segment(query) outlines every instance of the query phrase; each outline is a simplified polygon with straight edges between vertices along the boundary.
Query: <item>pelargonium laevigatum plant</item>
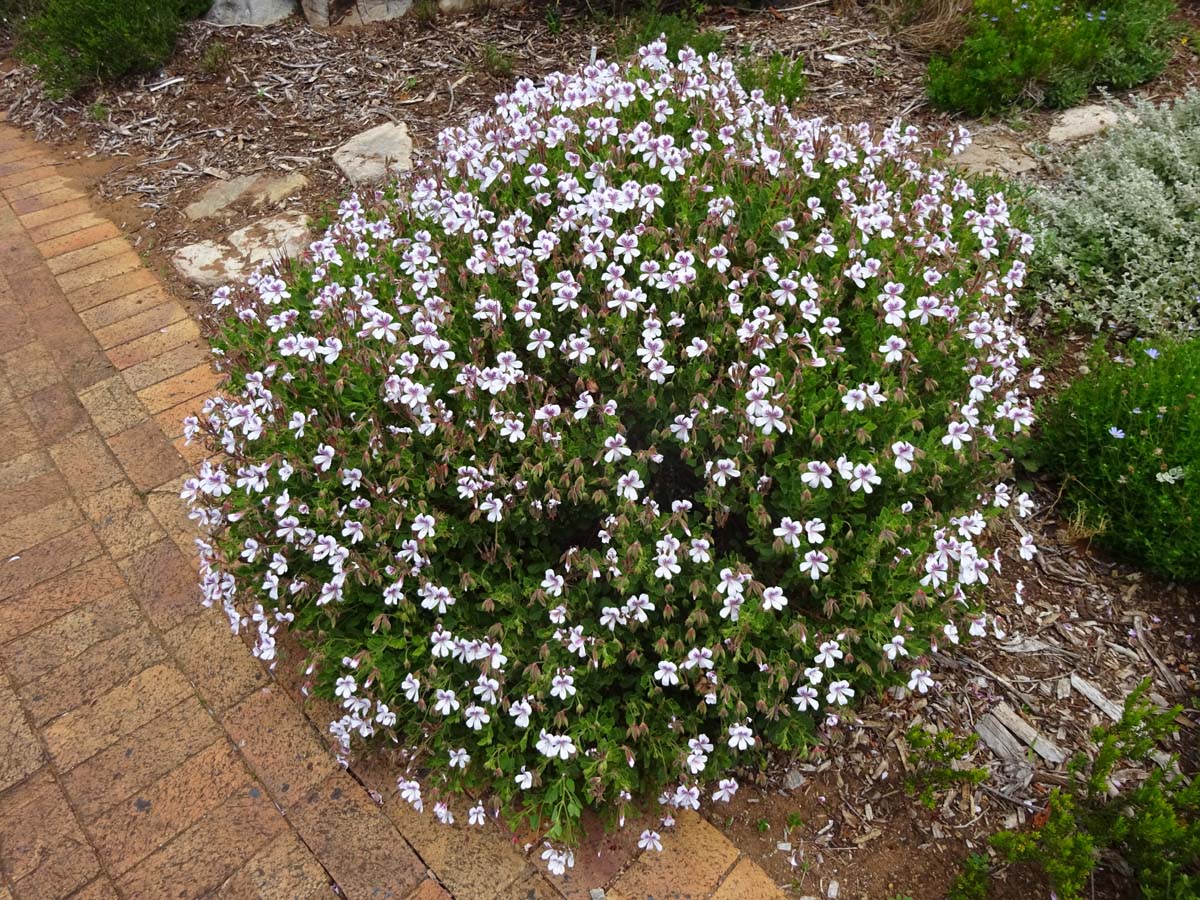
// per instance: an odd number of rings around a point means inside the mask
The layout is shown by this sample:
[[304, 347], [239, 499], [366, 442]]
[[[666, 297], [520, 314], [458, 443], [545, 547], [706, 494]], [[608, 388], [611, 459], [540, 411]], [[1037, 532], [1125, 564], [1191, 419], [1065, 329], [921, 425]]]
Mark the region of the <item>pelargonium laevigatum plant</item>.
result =
[[[465, 788], [485, 797], [469, 811], [474, 825], [490, 810], [524, 818], [545, 835], [550, 868], [566, 867], [585, 806], [623, 817], [636, 796], [659, 794], [668, 811], [729, 798], [738, 789], [732, 770], [763, 747], [806, 748], [851, 714], [852, 698], [890, 684], [928, 692], [934, 652], [991, 626], [980, 593], [1001, 557], [985, 538], [992, 513], [1030, 508], [1009, 486], [1009, 446], [1032, 422], [1025, 343], [1011, 321], [1032, 241], [1012, 224], [1002, 195], [977, 196], [910, 127], [841, 127], [795, 115], [739, 88], [731, 62], [683, 50], [673, 63], [656, 41], [625, 65], [597, 62], [579, 72], [520, 82], [485, 116], [442, 133], [430, 164], [391, 190], [343, 202], [337, 220], [288, 279], [266, 272], [215, 299], [227, 316], [215, 343], [230, 383], [189, 431], [208, 430], [227, 457], [188, 481], [184, 493], [213, 538], [204, 548], [203, 591], [239, 627], [257, 629], [257, 655], [272, 660], [281, 626], [307, 642], [315, 687], [345, 708], [330, 728], [348, 752], [355, 738], [390, 741], [432, 777], [399, 779], [403, 798], [450, 822], [450, 799]], [[647, 828], [641, 845], [660, 848], [659, 833]]]

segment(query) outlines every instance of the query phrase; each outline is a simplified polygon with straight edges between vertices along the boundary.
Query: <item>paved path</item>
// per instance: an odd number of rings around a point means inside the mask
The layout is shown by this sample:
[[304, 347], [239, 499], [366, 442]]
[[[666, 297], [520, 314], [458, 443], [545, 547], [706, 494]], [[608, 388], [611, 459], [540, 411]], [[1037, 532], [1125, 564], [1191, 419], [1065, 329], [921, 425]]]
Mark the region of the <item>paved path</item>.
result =
[[396, 796], [393, 775], [379, 764], [343, 771], [294, 695], [253, 660], [219, 614], [198, 605], [191, 530], [178, 497], [180, 483], [198, 451], [182, 446], [180, 421], [217, 387], [198, 328], [110, 222], [94, 213], [85, 192], [60, 173], [54, 156], [8, 125], [0, 128], [0, 898], [273, 898], [295, 900], [317, 897], [488, 900], [587, 900], [589, 887], [607, 887], [606, 899], [768, 900], [781, 896], [765, 874], [702, 818], [686, 816], [662, 854], [637, 855], [634, 831], [598, 838], [579, 852], [577, 867], [566, 880], [549, 880], [520, 840], [497, 826], [445, 828], [411, 812]]

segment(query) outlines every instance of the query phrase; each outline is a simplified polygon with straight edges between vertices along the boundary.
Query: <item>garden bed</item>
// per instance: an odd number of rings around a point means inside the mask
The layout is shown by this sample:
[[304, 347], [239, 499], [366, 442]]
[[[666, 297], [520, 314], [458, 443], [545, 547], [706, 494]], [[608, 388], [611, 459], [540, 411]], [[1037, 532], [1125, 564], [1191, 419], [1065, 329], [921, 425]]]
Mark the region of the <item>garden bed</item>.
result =
[[[991, 769], [989, 781], [948, 791], [932, 811], [919, 805], [903, 784], [913, 767], [904, 732], [921, 721], [966, 734], [1002, 703], [1066, 756], [1088, 745], [1088, 735], [1144, 676], [1153, 678], [1152, 699], [1176, 703], [1196, 694], [1200, 659], [1194, 638], [1200, 591], [1158, 583], [1100, 557], [1057, 516], [1053, 494], [1034, 523], [1042, 552], [1031, 561], [1006, 567], [989, 603], [1007, 625], [1006, 637], [981, 641], [942, 660], [940, 693], [861, 706], [862, 724], [802, 761], [776, 756], [765, 773], [747, 773], [732, 804], [709, 819], [796, 895], [827, 896], [835, 880], [841, 897], [943, 897], [959, 862], [998, 829], [1024, 825], [1063, 778], [1063, 764], [1040, 758], [1036, 767], [982, 742], [967, 763]], [[10, 69], [1, 87], [11, 120], [33, 126], [43, 138], [70, 142], [103, 200], [118, 206], [137, 243], [170, 279], [169, 255], [181, 244], [225, 235], [227, 221], [190, 222], [179, 212], [216, 178], [263, 170], [304, 172], [309, 182], [287, 204], [319, 218], [347, 188], [328, 158], [332, 148], [362, 129], [389, 119], [406, 122], [419, 152], [441, 128], [480, 112], [515, 78], [571, 68], [594, 52], [604, 55], [613, 35], [603, 24], [567, 19], [553, 31], [542, 9], [520, 8], [500, 14], [440, 21], [434, 29], [415, 22], [322, 32], [292, 22], [264, 29], [221, 30], [200, 24], [190, 26], [175, 59], [161, 76], [71, 102], [41, 101], [25, 74]], [[732, 54], [744, 47], [804, 54], [809, 77], [804, 110], [839, 120], [886, 122], [898, 115], [923, 125], [950, 124], [951, 118], [928, 107], [921, 93], [922, 60], [863, 12], [835, 13], [828, 4], [751, 15], [715, 14], [709, 23], [726, 31]], [[1200, 76], [1195, 56], [1182, 53], [1167, 77], [1139, 92], [1155, 99], [1173, 96]], [[1037, 111], [1006, 122], [1023, 144], [1040, 144], [1054, 117]], [[1185, 769], [1195, 771], [1196, 714], [1181, 716], [1178, 747]], [[1001, 875], [1000, 898], [1028, 895], [1030, 873], [1014, 868]], [[1118, 880], [1097, 885], [1097, 897], [1122, 897], [1127, 886]], [[1071, 372], [1082, 362], [1083, 352], [1071, 347], [1055, 376]], [[202, 310], [203, 294], [177, 281], [180, 293]], [[1023, 604], [1012, 601], [1016, 580], [1024, 582]]]

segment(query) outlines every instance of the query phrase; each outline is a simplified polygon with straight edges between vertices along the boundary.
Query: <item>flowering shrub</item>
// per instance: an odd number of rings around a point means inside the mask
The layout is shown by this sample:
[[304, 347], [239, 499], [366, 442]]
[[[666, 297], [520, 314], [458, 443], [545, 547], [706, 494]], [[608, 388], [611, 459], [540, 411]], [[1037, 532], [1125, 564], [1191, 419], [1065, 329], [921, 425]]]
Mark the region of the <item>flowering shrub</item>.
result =
[[1039, 453], [1048, 471], [1065, 479], [1065, 499], [1097, 534], [1100, 545], [1172, 579], [1200, 579], [1200, 547], [1195, 538], [1200, 525], [1200, 339], [1178, 344], [1133, 342], [1121, 356], [1110, 357], [1098, 348], [1091, 369], [1048, 406]]
[[[499, 96], [495, 112], [441, 134], [432, 164], [390, 193], [351, 199], [290, 280], [268, 273], [215, 299], [230, 316], [215, 342], [229, 376], [228, 398], [209, 401], [204, 425], [229, 457], [188, 481], [184, 493], [215, 538], [205, 549], [204, 591], [235, 624], [257, 630], [257, 654], [273, 659], [277, 629], [286, 625], [308, 641], [317, 689], [340, 699], [346, 713], [331, 729], [348, 750], [353, 736], [390, 738], [435, 775], [431, 784], [401, 779], [404, 798], [450, 822], [449, 795], [471, 787], [511, 814], [519, 808], [551, 840], [572, 841], [585, 805], [622, 817], [636, 793], [657, 790], [675, 808], [737, 791], [730, 769], [764, 746], [806, 748], [846, 713], [853, 698], [887, 683], [930, 691], [933, 652], [992, 627], [978, 592], [1000, 560], [982, 541], [991, 512], [1029, 507], [1007, 487], [1007, 445], [1031, 424], [1025, 342], [1009, 321], [1032, 240], [1011, 225], [1003, 195], [982, 196], [941, 168], [914, 128], [837, 127], [749, 97], [728, 61], [683, 50], [675, 65], [656, 41], [625, 66], [601, 63]], [[548, 848], [551, 866], [565, 866], [569, 852]]]
[[960, 46], [948, 55], [931, 59], [927, 79], [928, 95], [937, 105], [980, 115], [1017, 104], [1063, 107], [1080, 103], [1095, 84], [1127, 89], [1161, 73], [1172, 54], [1171, 40], [1177, 30], [1170, 20], [1176, 9], [1175, 0], [976, 0], [971, 24]]
[[1076, 152], [1061, 183], [1034, 194], [1040, 240], [1031, 267], [1038, 298], [1049, 308], [1086, 325], [1186, 337], [1200, 328], [1200, 91], [1193, 91], [1168, 106], [1138, 101], [1132, 111], [1137, 118]]

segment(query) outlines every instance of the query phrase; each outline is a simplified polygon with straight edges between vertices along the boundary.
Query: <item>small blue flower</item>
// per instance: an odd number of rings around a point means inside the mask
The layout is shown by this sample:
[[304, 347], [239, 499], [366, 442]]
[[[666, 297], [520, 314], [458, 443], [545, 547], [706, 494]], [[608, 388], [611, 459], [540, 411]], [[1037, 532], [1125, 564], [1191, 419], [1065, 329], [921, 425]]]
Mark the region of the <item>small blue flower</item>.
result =
[[1161, 355], [1159, 350], [1152, 348], [1146, 348], [1144, 351], [1146, 355], [1153, 359], [1157, 359]]
[[1117, 439], [1124, 439], [1126, 435], [1124, 431], [1115, 426], [1111, 426], [1109, 430], [1109, 434], [1113, 437]]
[[1140, 415], [1142, 413], [1142, 409], [1140, 407], [1136, 407], [1131, 410], [1132, 413], [1136, 415]]

